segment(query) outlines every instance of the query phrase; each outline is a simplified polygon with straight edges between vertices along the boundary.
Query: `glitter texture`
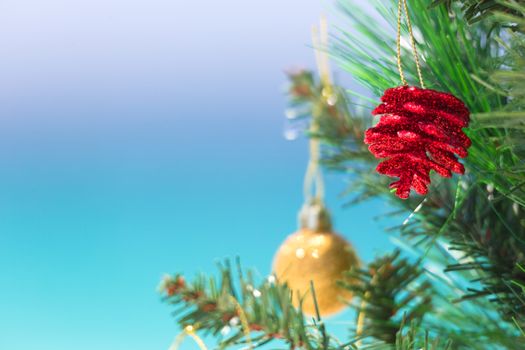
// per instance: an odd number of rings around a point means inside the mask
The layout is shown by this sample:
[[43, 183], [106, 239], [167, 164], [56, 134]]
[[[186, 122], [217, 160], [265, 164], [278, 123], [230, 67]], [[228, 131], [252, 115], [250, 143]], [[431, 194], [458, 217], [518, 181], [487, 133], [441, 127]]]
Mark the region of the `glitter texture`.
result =
[[365, 143], [369, 145], [369, 150], [377, 158], [388, 158], [380, 163], [376, 169], [379, 173], [392, 177], [399, 177], [398, 181], [393, 182], [390, 187], [396, 189], [396, 195], [403, 199], [408, 198], [412, 187], [417, 193], [424, 195], [428, 192], [428, 186], [430, 182], [430, 171], [433, 170], [443, 177], [451, 177], [453, 173], [464, 174], [464, 166], [458, 162], [456, 155], [462, 158], [467, 157], [467, 148], [471, 145], [471, 141], [462, 130], [469, 122], [469, 111], [463, 102], [451, 94], [428, 89], [405, 86], [387, 89], [381, 99], [382, 103], [371, 113], [375, 115], [382, 115], [378, 125], [367, 130], [365, 134]]

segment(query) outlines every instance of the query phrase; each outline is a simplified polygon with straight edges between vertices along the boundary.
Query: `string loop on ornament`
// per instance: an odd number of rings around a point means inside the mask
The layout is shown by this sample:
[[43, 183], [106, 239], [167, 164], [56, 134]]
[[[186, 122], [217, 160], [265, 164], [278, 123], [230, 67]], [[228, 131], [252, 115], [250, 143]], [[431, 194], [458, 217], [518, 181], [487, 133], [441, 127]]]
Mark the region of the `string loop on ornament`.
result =
[[396, 40], [397, 62], [398, 69], [400, 76], [401, 81], [404, 86], [408, 85], [402, 68], [401, 47], [401, 20], [403, 9], [404, 11], [408, 29], [410, 42], [416, 66], [416, 68], [421, 88], [425, 89], [425, 85], [423, 80], [418, 52], [409, 13], [407, 0], [398, 0], [397, 17], [397, 35]]
[[[313, 199], [317, 200], [321, 203], [324, 196], [324, 183], [323, 179], [322, 174], [319, 168], [320, 148], [319, 140], [315, 139], [315, 136], [310, 136], [311, 138], [309, 143], [310, 153], [310, 158], [305, 176], [304, 185], [304, 195], [306, 203], [311, 203]], [[317, 131], [317, 126], [316, 128], [313, 123], [310, 129], [312, 133]]]
[[398, 0], [397, 19], [397, 38], [396, 36], [397, 63], [398, 69], [400, 76], [401, 81], [404, 86], [408, 85], [403, 72], [401, 58], [401, 28], [402, 6], [402, 0]]
[[234, 304], [241, 323], [244, 335], [246, 339], [247, 347], [247, 349], [253, 349], [253, 346], [250, 333], [250, 327], [248, 319], [244, 310], [241, 305], [236, 298], [231, 295], [229, 295], [230, 299]]
[[[304, 182], [304, 197], [306, 202], [310, 203], [314, 200], [320, 203], [323, 203], [324, 193], [324, 183], [321, 170], [319, 166], [320, 158], [320, 142], [317, 134], [319, 130], [318, 119], [319, 115], [312, 115], [311, 125], [309, 130], [310, 134], [309, 147], [310, 155]], [[326, 19], [321, 17], [319, 29], [315, 27], [312, 28], [312, 41], [315, 52], [318, 69], [321, 85], [321, 95], [324, 104], [333, 99], [333, 89], [330, 77], [330, 71], [328, 57], [325, 51], [328, 41], [328, 28]]]
[[188, 336], [190, 336], [201, 350], [208, 350], [205, 344], [200, 337], [198, 337], [195, 333], [195, 327], [190, 325], [189, 325], [184, 328], [184, 329], [175, 339], [171, 346], [170, 346], [168, 350], [178, 350], [184, 339]]
[[357, 319], [356, 326], [356, 330], [355, 334], [357, 338], [359, 338], [360, 339], [356, 342], [356, 346], [360, 347], [362, 343], [362, 339], [360, 338], [362, 335], [364, 329], [366, 313], [365, 312], [366, 304], [367, 306], [366, 299], [367, 297], [366, 293], [368, 293], [369, 295], [369, 292], [365, 292], [365, 296], [361, 301], [361, 302]]

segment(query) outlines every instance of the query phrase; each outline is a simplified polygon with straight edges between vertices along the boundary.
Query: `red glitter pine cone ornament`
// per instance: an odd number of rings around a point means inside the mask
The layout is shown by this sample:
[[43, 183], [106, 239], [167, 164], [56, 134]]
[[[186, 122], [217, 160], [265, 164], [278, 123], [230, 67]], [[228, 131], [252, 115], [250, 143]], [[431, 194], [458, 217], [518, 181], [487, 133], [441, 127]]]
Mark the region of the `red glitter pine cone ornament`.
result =
[[386, 158], [376, 168], [377, 172], [392, 177], [399, 177], [398, 181], [393, 182], [390, 187], [396, 189], [396, 195], [403, 199], [409, 198], [411, 188], [421, 195], [427, 194], [430, 181], [430, 171], [433, 170], [443, 177], [451, 177], [453, 173], [464, 174], [465, 168], [458, 160], [456, 156], [463, 158], [467, 156], [467, 148], [471, 145], [471, 141], [461, 129], [468, 126], [470, 112], [463, 102], [451, 94], [428, 89], [423, 89], [411, 86], [400, 86], [393, 88], [387, 89], [381, 99], [382, 103], [371, 113], [375, 115], [381, 115], [380, 123], [366, 131], [364, 142], [369, 145], [370, 152], [377, 158]]

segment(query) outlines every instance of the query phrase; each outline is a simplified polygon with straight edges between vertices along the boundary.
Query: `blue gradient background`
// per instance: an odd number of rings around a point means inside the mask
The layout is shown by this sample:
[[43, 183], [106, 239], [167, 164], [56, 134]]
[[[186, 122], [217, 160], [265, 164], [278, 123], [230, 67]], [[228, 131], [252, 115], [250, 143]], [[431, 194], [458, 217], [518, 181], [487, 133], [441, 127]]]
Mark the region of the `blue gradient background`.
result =
[[[239, 255], [246, 267], [254, 267], [263, 275], [268, 273], [274, 252], [286, 235], [296, 229], [296, 214], [302, 202], [302, 180], [307, 154], [305, 139], [289, 143], [283, 137], [285, 99], [282, 93], [283, 69], [296, 65], [313, 66], [313, 51], [308, 47], [311, 26], [330, 5], [298, 0], [253, 2], [237, 0], [184, 2], [177, 0], [124, 1], [118, 0], [67, 1], [5, 0], [0, 7], [0, 350], [48, 349], [53, 350], [166, 349], [178, 331], [166, 306], [160, 303], [155, 288], [163, 272], [214, 272], [217, 259]], [[374, 203], [342, 210], [343, 200], [336, 197], [344, 188], [344, 176], [333, 174], [328, 176], [329, 202], [335, 216], [337, 229], [352, 241], [365, 261], [391, 245], [374, 219], [384, 204]], [[186, 342], [183, 349], [194, 348]]]

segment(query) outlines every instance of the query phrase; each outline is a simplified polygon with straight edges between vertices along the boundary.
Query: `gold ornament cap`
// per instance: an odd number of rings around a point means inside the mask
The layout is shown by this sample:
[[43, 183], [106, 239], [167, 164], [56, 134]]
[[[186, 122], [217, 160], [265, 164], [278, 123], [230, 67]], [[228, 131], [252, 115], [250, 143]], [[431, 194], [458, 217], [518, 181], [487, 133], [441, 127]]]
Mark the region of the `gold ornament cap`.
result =
[[318, 200], [313, 200], [304, 204], [303, 205], [298, 215], [299, 227], [301, 229], [307, 229], [316, 232], [332, 232], [332, 227], [331, 216], [329, 212], [322, 203]]

